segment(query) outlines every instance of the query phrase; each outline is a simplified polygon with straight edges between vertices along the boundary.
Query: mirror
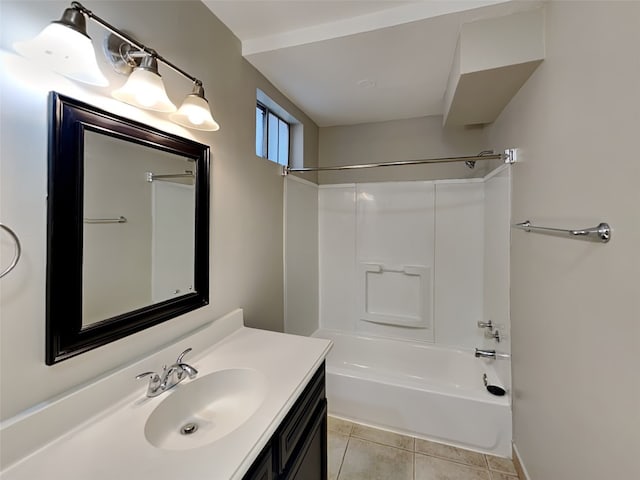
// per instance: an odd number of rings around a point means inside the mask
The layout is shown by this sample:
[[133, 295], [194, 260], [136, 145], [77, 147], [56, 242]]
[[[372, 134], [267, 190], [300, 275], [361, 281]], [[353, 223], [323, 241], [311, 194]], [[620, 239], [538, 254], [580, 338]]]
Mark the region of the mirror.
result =
[[47, 334], [46, 363], [50, 365], [208, 304], [209, 212], [209, 150], [206, 146], [106, 112], [84, 103], [52, 92], [50, 96], [51, 120], [49, 154], [47, 284]]
[[193, 291], [195, 208], [194, 160], [172, 153], [160, 151], [91, 131], [84, 132], [83, 255], [83, 295], [82, 328], [103, 320]]

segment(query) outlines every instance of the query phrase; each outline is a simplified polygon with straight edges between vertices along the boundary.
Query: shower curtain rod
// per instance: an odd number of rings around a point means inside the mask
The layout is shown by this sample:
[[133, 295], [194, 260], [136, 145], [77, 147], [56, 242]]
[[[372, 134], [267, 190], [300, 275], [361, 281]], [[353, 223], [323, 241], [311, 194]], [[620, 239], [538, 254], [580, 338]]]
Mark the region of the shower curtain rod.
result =
[[283, 176], [295, 172], [335, 171], [342, 170], [351, 170], [371, 168], [397, 166], [427, 164], [433, 163], [468, 162], [471, 169], [476, 161], [487, 160], [501, 160], [508, 164], [516, 163], [516, 149], [507, 149], [501, 154], [480, 154], [473, 156], [446, 157], [438, 158], [390, 162], [386, 162], [365, 164], [336, 166], [316, 167], [293, 168], [286, 166], [283, 167]]

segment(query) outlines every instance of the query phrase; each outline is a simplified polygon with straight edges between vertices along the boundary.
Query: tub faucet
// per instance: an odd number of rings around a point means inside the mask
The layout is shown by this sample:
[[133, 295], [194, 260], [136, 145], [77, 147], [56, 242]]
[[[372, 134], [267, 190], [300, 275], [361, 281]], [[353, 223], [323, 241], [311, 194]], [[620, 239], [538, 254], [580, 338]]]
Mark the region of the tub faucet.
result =
[[479, 321], [477, 323], [478, 328], [486, 328], [490, 331], [493, 330], [494, 327], [491, 319], [487, 322]]
[[489, 358], [493, 359], [500, 358], [510, 358], [510, 355], [505, 353], [498, 353], [494, 350], [487, 350], [483, 349], [475, 348], [475, 357], [478, 358]]
[[193, 349], [189, 348], [180, 354], [178, 358], [174, 364], [168, 367], [165, 364], [161, 375], [154, 372], [145, 372], [136, 376], [136, 379], [141, 379], [149, 376], [150, 379], [146, 395], [148, 397], [154, 397], [159, 395], [165, 391], [170, 389], [182, 381], [188, 376], [191, 379], [195, 378], [198, 372], [195, 368], [188, 364], [183, 362], [183, 357]]

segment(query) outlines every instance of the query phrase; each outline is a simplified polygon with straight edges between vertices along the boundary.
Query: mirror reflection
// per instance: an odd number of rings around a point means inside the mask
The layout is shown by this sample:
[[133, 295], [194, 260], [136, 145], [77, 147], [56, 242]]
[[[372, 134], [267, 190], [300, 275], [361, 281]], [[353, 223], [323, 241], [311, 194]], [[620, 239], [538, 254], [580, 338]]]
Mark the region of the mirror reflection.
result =
[[192, 159], [92, 131], [84, 131], [84, 179], [82, 283], [82, 329], [112, 317], [176, 297], [194, 292], [195, 200], [195, 163]]

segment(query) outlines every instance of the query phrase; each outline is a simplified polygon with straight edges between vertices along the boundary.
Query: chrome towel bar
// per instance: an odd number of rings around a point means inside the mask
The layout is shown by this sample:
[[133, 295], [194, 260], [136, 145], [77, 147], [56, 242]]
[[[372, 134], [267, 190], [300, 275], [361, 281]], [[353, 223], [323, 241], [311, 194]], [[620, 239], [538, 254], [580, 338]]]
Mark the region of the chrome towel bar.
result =
[[122, 216], [118, 217], [120, 218], [84, 218], [84, 223], [91, 224], [96, 224], [117, 223], [126, 223], [127, 221], [126, 217]]
[[606, 243], [611, 239], [612, 232], [609, 224], [605, 223], [604, 222], [595, 227], [582, 229], [566, 229], [538, 226], [532, 225], [530, 221], [528, 220], [523, 222], [512, 225], [512, 227], [521, 229], [530, 232], [543, 233], [555, 235], [568, 236], [571, 238], [576, 238], [599, 242]]
[[155, 174], [151, 172], [145, 172], [147, 182], [152, 182], [156, 180], [161, 180], [179, 178], [186, 178], [195, 179], [195, 176], [192, 170], [185, 170], [185, 173], [175, 174], [165, 174], [161, 175], [159, 174]]
[[5, 276], [14, 269], [18, 262], [20, 258], [22, 249], [20, 241], [16, 233], [12, 229], [1, 223], [0, 224], [0, 228], [4, 229], [12, 238], [15, 244], [15, 249], [14, 256], [9, 266], [0, 272], [0, 278]]

